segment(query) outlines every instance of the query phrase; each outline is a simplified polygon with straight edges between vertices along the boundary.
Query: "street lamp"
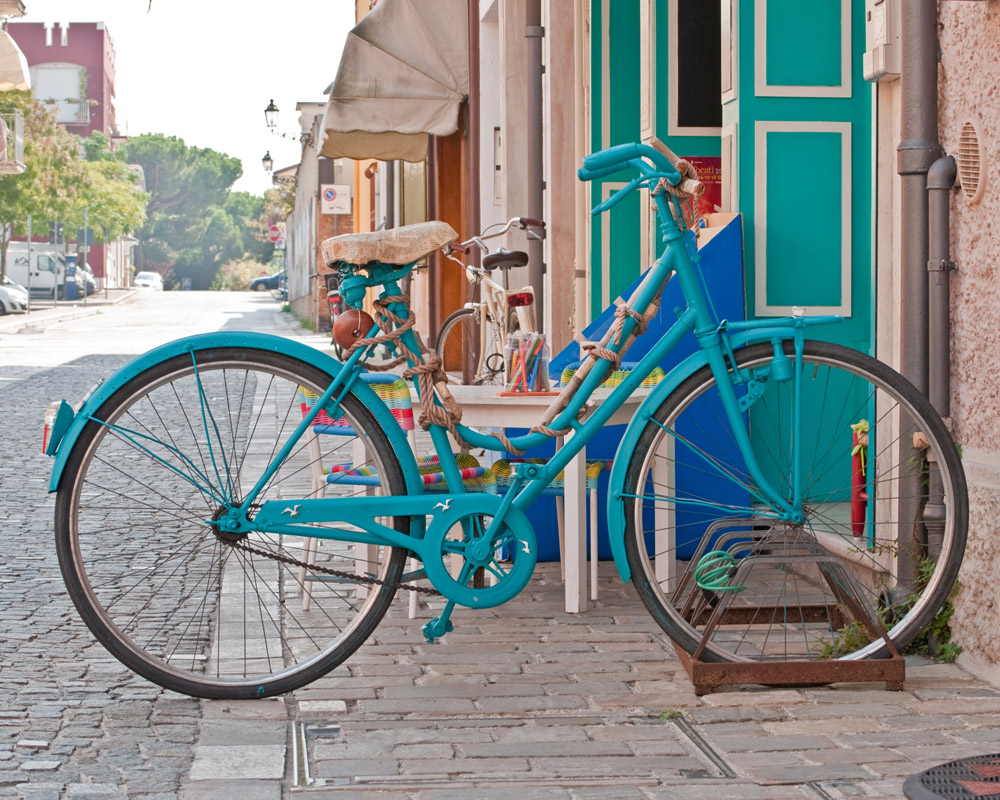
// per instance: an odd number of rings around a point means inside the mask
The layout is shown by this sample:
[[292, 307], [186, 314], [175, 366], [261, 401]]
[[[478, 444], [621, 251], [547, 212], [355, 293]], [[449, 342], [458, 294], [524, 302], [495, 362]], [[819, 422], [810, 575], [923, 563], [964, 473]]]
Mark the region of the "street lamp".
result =
[[306, 146], [311, 146], [313, 140], [313, 136], [311, 132], [283, 133], [277, 131], [278, 117], [279, 111], [272, 98], [264, 111], [267, 127], [271, 130], [272, 134], [288, 139], [294, 139]]
[[264, 113], [267, 126], [269, 129], [273, 130], [277, 127], [278, 115], [279, 111], [272, 98], [266, 108], [265, 107]]
[[262, 163], [263, 167], [267, 173], [271, 173], [273, 169], [274, 162], [268, 150], [262, 159]]

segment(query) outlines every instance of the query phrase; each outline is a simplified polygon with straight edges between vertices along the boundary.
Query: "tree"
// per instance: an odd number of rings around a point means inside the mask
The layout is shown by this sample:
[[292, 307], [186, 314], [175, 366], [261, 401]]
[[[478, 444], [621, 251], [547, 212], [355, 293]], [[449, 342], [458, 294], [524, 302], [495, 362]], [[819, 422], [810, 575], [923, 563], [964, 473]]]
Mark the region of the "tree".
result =
[[38, 226], [50, 220], [64, 219], [72, 210], [75, 198], [86, 179], [79, 140], [56, 122], [56, 115], [33, 100], [28, 92], [9, 92], [5, 97], [5, 107], [22, 111], [24, 118], [25, 148], [24, 154], [26, 167], [25, 173], [0, 177], [0, 227], [0, 279], [6, 276], [6, 259], [8, 246], [13, 236], [26, 236], [28, 215]]
[[21, 110], [25, 121], [25, 173], [0, 178], [0, 222], [6, 223], [0, 227], [0, 276], [5, 276], [7, 249], [12, 236], [27, 236], [27, 216], [32, 215], [35, 234], [49, 221], [61, 221], [68, 232], [83, 226], [84, 209], [88, 209], [88, 220], [93, 228], [100, 225], [98, 239], [114, 238], [137, 229], [144, 222], [146, 197], [135, 181], [135, 176], [124, 162], [111, 151], [109, 138], [97, 132], [86, 141], [74, 136], [56, 122], [56, 114], [31, 99], [30, 93], [10, 93], [5, 99], [9, 107]]
[[193, 288], [209, 289], [220, 263], [243, 256], [247, 249], [243, 229], [247, 226], [246, 215], [254, 208], [248, 197], [232, 196], [231, 187], [242, 174], [242, 163], [237, 159], [207, 148], [188, 147], [180, 138], [159, 134], [144, 134], [130, 140], [121, 148], [125, 161], [142, 165], [150, 195], [146, 223], [138, 234], [141, 246], [138, 264], [145, 268], [156, 267], [165, 272], [172, 270], [175, 281], [189, 277]]
[[253, 195], [246, 192], [232, 192], [227, 200], [225, 207], [228, 214], [232, 217], [240, 232], [244, 255], [258, 262], [263, 263], [269, 262], [273, 253], [274, 247], [268, 238], [257, 236], [257, 221], [265, 209], [266, 198]]
[[110, 241], [140, 228], [145, 221], [148, 196], [139, 185], [137, 175], [125, 162], [121, 153], [112, 150], [110, 138], [96, 130], [86, 139], [81, 140], [81, 148], [84, 155], [84, 180], [77, 190], [72, 207], [66, 217], [66, 225], [71, 230], [83, 229], [85, 223], [95, 231], [95, 240], [102, 242]]

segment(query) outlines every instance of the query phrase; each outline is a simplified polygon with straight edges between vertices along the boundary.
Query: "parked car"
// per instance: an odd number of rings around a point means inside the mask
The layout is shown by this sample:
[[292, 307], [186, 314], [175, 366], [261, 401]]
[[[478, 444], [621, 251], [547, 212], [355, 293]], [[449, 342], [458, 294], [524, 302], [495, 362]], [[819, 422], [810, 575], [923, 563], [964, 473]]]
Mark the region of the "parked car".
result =
[[259, 277], [252, 280], [250, 284], [250, 289], [254, 291], [278, 290], [283, 285], [285, 276], [285, 271], [283, 270], [272, 275]]
[[91, 268], [86, 263], [77, 268], [77, 276], [78, 290], [81, 294], [84, 290], [84, 284], [87, 297], [93, 294], [97, 291], [97, 285], [95, 277]]
[[28, 294], [27, 290], [5, 277], [0, 288], [0, 315], [11, 313], [22, 313], [26, 311], [28, 306]]
[[159, 291], [163, 291], [163, 283], [162, 278], [157, 272], [143, 271], [135, 274], [134, 285], [138, 288], [144, 288]]

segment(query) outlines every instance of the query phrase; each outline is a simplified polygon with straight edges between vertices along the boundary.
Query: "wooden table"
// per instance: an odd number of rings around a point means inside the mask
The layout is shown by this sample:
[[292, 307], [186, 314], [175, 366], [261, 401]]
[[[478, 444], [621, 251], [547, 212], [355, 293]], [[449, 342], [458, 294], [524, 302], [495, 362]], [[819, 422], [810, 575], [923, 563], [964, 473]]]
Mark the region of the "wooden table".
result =
[[[567, 465], [564, 475], [565, 529], [566, 533], [565, 552], [559, 553], [565, 568], [565, 608], [568, 613], [578, 613], [587, 610], [586, 479], [586, 448], [584, 447]], [[463, 409], [462, 425], [479, 428], [529, 428], [536, 425], [556, 396], [533, 395], [497, 397], [497, 387], [475, 386], [450, 386], [452, 393]], [[607, 424], [623, 424], [629, 422], [640, 404], [651, 389], [639, 389], [616, 411]], [[588, 401], [588, 417], [612, 393], [612, 388], [599, 388]], [[597, 555], [593, 552], [591, 584], [596, 588], [596, 573]], [[414, 393], [413, 401], [415, 408], [419, 403]], [[592, 537], [596, 542], [596, 523]], [[592, 517], [595, 523], [597, 518], [595, 513]], [[567, 441], [576, 434], [569, 434]]]

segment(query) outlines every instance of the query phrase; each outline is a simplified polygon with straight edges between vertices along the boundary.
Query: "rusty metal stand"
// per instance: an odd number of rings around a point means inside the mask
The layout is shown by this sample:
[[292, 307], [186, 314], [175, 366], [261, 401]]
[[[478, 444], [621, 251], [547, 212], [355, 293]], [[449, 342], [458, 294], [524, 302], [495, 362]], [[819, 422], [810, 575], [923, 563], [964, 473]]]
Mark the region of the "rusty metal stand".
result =
[[809, 661], [797, 660], [774, 662], [744, 662], [710, 663], [694, 659], [674, 642], [674, 648], [693, 685], [695, 694], [701, 696], [721, 687], [748, 684], [771, 686], [799, 686], [820, 685], [841, 682], [867, 682], [884, 681], [886, 690], [901, 691], [905, 680], [905, 660], [899, 655], [886, 659]]
[[[760, 520], [724, 520], [708, 529], [691, 564], [698, 564], [709, 542], [724, 528], [735, 529], [718, 536], [713, 547], [747, 551], [727, 578], [727, 583], [740, 586], [753, 566], [765, 566], [786, 570], [800, 563], [817, 570], [837, 605], [807, 603], [786, 607], [766, 605], [738, 606], [732, 602], [737, 593], [724, 594], [715, 605], [704, 605], [704, 594], [690, 591], [680, 604], [680, 611], [689, 621], [703, 628], [702, 640], [691, 655], [674, 642], [674, 647], [692, 682], [697, 695], [707, 694], [719, 687], [746, 684], [773, 686], [800, 686], [847, 682], [885, 681], [886, 690], [901, 691], [905, 680], [905, 661], [898, 652], [876, 612], [865, 597], [863, 590], [841, 561], [823, 548], [814, 537], [794, 532], [789, 536], [776, 526], [764, 530]], [[803, 623], [829, 621], [838, 629], [853, 621], [861, 623], [873, 640], [883, 639], [891, 657], [881, 659], [839, 660], [834, 658], [813, 660], [798, 659], [727, 662], [703, 662], [700, 657], [714, 630], [725, 624], [750, 625], [757, 619], [773, 618], [779, 615], [790, 621]], [[675, 596], [680, 600], [694, 573], [691, 568], [681, 577]]]

